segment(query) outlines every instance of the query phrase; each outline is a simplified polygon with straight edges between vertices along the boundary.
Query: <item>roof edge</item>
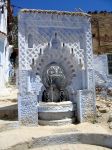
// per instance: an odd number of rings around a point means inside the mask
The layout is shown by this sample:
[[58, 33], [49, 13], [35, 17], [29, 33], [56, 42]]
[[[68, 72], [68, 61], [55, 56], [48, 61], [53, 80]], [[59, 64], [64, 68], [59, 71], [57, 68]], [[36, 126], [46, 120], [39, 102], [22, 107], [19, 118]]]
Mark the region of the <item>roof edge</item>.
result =
[[83, 12], [74, 12], [66, 11], [52, 10], [45, 10], [31, 9], [22, 9], [21, 8], [20, 13], [40, 13], [51, 14], [64, 15], [77, 16], [85, 16], [90, 17], [92, 16], [88, 14]]

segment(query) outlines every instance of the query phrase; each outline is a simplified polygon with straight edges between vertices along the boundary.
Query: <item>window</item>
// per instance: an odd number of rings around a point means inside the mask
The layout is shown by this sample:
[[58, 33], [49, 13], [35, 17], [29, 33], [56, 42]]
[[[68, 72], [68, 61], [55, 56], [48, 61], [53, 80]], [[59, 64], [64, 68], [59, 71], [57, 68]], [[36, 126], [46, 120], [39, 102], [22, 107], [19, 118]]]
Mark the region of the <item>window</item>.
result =
[[112, 75], [112, 54], [108, 54], [107, 56], [108, 60], [108, 74], [111, 75]]
[[33, 48], [33, 37], [30, 33], [28, 36], [28, 48]]

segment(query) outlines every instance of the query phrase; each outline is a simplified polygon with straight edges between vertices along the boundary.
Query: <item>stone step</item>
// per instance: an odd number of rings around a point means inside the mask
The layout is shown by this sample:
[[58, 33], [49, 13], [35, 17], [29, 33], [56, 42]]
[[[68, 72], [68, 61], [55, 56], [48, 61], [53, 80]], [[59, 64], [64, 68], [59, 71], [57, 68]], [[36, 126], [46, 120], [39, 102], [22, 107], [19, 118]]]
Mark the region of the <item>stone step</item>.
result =
[[110, 150], [112, 149], [102, 147], [100, 146], [85, 144], [65, 144], [57, 145], [59, 144], [55, 145], [52, 146], [51, 144], [51, 146], [47, 145], [49, 146], [45, 146], [42, 148], [34, 148], [30, 150]]
[[[72, 132], [67, 134], [63, 133], [65, 134], [59, 134], [44, 136], [39, 137], [35, 138], [37, 137], [32, 137], [32, 139], [30, 140], [25, 141], [14, 145], [7, 149], [4, 150], [22, 150], [33, 149], [31, 150], [41, 148], [41, 150], [44, 150], [45, 147], [48, 146], [51, 148], [52, 146], [52, 150], [53, 150], [53, 147], [57, 145], [59, 146], [60, 144], [60, 146], [65, 144], [66, 145], [73, 144], [73, 145], [81, 143], [80, 144], [94, 145], [102, 147], [106, 150], [108, 150], [112, 148], [112, 135], [102, 134], [95, 134], [79, 133], [72, 133]], [[49, 148], [47, 149], [49, 150]], [[66, 150], [68, 150], [67, 148]]]
[[73, 124], [76, 122], [76, 118], [65, 118], [67, 119], [55, 120], [38, 120], [39, 125], [43, 125], [43, 126], [47, 125], [52, 126], [60, 126], [64, 125]]
[[33, 138], [32, 146], [30, 147], [35, 148], [41, 148], [50, 145], [48, 146], [52, 146], [64, 144], [79, 144], [77, 143], [86, 144], [93, 145], [102, 146], [106, 148], [106, 147], [111, 149], [112, 147], [112, 135], [95, 134], [79, 133], [70, 133], [68, 134], [61, 134], [50, 136], [42, 137], [35, 139], [37, 138]]
[[63, 120], [69, 118], [74, 118], [76, 116], [75, 111], [67, 111], [65, 112], [40, 112], [38, 113], [39, 117], [37, 117], [41, 120], [49, 121], [58, 120]]

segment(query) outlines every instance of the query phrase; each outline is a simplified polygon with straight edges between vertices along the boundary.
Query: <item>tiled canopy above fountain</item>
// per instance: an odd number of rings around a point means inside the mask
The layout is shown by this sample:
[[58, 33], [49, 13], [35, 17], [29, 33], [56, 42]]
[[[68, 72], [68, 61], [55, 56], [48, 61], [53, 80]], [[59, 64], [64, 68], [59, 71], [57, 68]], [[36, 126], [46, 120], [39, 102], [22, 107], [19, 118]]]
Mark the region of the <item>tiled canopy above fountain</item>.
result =
[[58, 125], [70, 123], [89, 121], [93, 121], [95, 113], [95, 103], [94, 76], [93, 63], [92, 44], [91, 33], [90, 16], [84, 13], [76, 13], [52, 11], [28, 10], [22, 10], [19, 15], [19, 93], [18, 100], [19, 120], [21, 124], [28, 125], [35, 125], [39, 124], [44, 125]]

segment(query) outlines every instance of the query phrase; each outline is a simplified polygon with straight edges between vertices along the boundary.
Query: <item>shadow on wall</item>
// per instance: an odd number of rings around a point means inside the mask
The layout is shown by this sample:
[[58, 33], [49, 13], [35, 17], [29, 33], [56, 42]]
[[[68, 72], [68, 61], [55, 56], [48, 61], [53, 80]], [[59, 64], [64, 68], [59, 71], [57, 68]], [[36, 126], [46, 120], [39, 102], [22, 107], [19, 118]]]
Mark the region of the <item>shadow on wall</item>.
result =
[[15, 105], [7, 106], [0, 108], [0, 119], [5, 120], [15, 120], [13, 121], [18, 120], [18, 109], [17, 104], [13, 104]]

